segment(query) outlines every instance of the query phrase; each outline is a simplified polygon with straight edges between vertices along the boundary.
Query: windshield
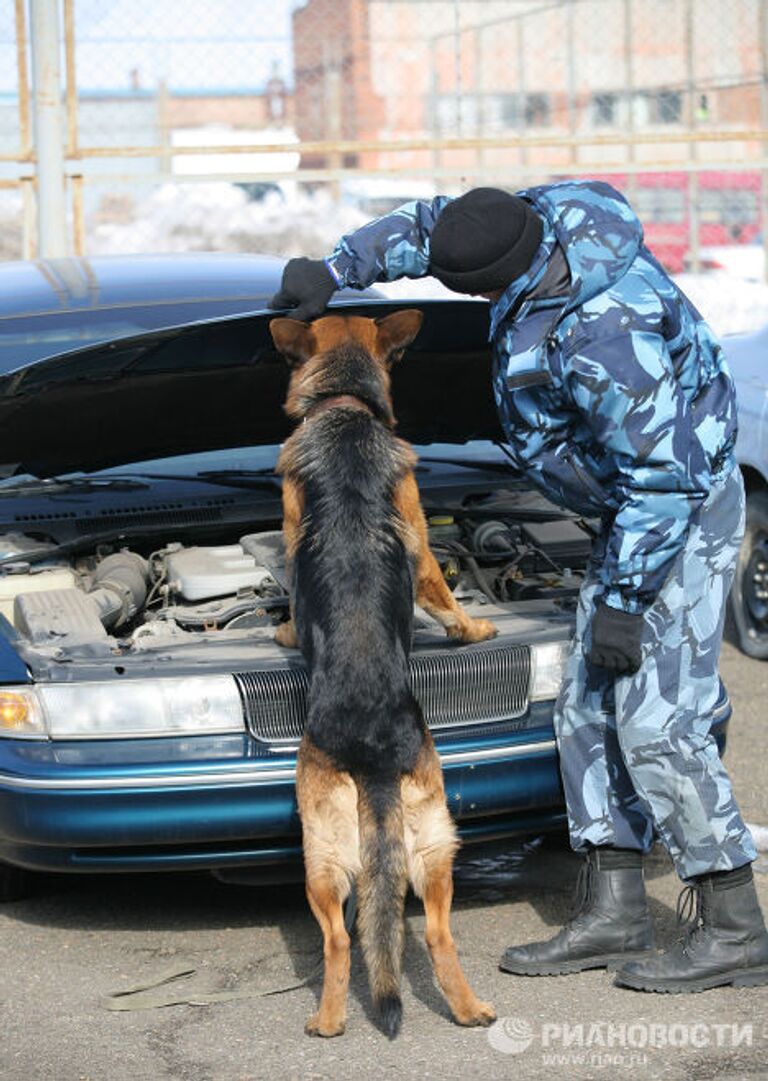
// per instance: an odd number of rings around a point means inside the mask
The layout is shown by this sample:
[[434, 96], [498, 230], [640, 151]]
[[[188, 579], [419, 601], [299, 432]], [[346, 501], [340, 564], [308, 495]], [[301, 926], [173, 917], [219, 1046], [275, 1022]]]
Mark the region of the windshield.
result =
[[250, 297], [159, 302], [151, 305], [94, 309], [0, 319], [0, 372], [13, 371], [34, 361], [114, 339], [135, 336], [150, 331], [217, 317], [241, 314], [260, 309], [266, 302], [266, 296]]

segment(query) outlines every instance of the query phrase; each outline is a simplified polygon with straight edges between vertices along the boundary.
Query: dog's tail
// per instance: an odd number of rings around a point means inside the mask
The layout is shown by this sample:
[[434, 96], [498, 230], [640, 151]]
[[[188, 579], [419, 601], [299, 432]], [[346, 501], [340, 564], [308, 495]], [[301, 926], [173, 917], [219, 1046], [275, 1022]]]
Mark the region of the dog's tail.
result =
[[357, 785], [361, 870], [358, 880], [358, 926], [373, 998], [383, 1029], [391, 1040], [398, 1034], [401, 1024], [400, 971], [403, 942], [403, 912], [407, 883], [407, 871], [403, 824], [403, 814], [399, 775], [386, 777], [359, 776], [355, 778]]

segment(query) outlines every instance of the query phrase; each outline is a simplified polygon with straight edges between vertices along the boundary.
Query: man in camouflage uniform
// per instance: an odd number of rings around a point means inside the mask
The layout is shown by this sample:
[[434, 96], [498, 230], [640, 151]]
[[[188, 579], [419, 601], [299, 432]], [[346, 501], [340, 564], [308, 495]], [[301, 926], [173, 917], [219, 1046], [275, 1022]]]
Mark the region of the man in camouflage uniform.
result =
[[[768, 983], [768, 938], [752, 880], [753, 842], [738, 810], [709, 725], [719, 696], [718, 661], [726, 602], [744, 525], [744, 492], [733, 454], [736, 431], [735, 391], [721, 350], [705, 322], [644, 245], [641, 225], [623, 196], [605, 183], [570, 181], [511, 193], [478, 188], [458, 198], [410, 203], [344, 237], [328, 260], [291, 259], [272, 307], [293, 308], [298, 319], [319, 316], [336, 288], [431, 274], [458, 292], [489, 298], [496, 403], [515, 464], [550, 500], [603, 522], [579, 596], [576, 632], [554, 717], [573, 848], [586, 855], [575, 914], [552, 940], [508, 949], [500, 964], [505, 971], [542, 976], [619, 965], [618, 983], [643, 990], [684, 991], [723, 985]], [[670, 852], [695, 915], [683, 939], [665, 953], [655, 954], [641, 866], [656, 831]]]

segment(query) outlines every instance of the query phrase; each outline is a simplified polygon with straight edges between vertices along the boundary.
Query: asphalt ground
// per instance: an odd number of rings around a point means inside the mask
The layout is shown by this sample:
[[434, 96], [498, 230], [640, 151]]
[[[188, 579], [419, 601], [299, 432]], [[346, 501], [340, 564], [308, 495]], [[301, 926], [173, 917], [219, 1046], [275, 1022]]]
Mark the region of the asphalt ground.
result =
[[[419, 905], [412, 897], [407, 904], [403, 986], [405, 1018], [401, 1036], [391, 1043], [375, 1027], [359, 948], [354, 948], [347, 1032], [342, 1038], [324, 1040], [303, 1035], [304, 1020], [315, 1008], [319, 990], [320, 935], [299, 886], [262, 888], [226, 885], [202, 875], [42, 877], [34, 897], [0, 908], [0, 1077], [5, 1081], [284, 1081], [333, 1081], [358, 1078], [479, 1079], [597, 1078], [732, 1079], [768, 1077], [768, 989], [719, 989], [695, 995], [650, 995], [617, 988], [604, 970], [551, 978], [517, 978], [500, 973], [496, 963], [505, 946], [551, 935], [568, 915], [578, 863], [556, 837], [481, 858], [468, 849], [457, 868], [453, 926], [466, 974], [480, 996], [494, 1003], [500, 1020], [491, 1030], [463, 1029], [453, 1024], [433, 980], [423, 939], [424, 919]], [[744, 815], [751, 823], [768, 824], [766, 732], [768, 693], [768, 664], [749, 660], [725, 644], [721, 669], [735, 706], [726, 759]], [[663, 852], [655, 850], [647, 865], [648, 890], [661, 946], [676, 938], [675, 907], [680, 886]], [[140, 996], [109, 997], [182, 971], [188, 973], [144, 993], [143, 1010], [108, 1010], [115, 1003], [143, 1004]], [[755, 868], [764, 909], [768, 912], [768, 855], [764, 853]], [[206, 995], [228, 991], [241, 995], [229, 1000], [206, 1000]], [[199, 1004], [160, 1005], [182, 998]]]

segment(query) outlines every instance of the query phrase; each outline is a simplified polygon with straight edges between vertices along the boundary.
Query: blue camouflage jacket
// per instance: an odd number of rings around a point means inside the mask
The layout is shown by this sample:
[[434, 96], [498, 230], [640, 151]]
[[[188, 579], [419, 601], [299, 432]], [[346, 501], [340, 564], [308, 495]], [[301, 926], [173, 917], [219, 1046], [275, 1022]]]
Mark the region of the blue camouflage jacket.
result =
[[[653, 602], [686, 539], [690, 519], [709, 492], [713, 479], [733, 467], [736, 415], [734, 387], [721, 349], [707, 324], [644, 245], [642, 226], [623, 196], [606, 183], [590, 181], [570, 181], [518, 191], [545, 219], [542, 243], [527, 273], [512, 282], [490, 310], [490, 339], [493, 345], [495, 398], [511, 452], [519, 469], [551, 500], [581, 514], [603, 518], [606, 532], [602, 576], [607, 604], [631, 612], [644, 612]], [[429, 275], [430, 233], [449, 198], [439, 197], [430, 202], [412, 202], [342, 238], [327, 263], [340, 286], [365, 287], [374, 282]], [[570, 292], [557, 297], [532, 297], [556, 245], [564, 252], [570, 274]]]

